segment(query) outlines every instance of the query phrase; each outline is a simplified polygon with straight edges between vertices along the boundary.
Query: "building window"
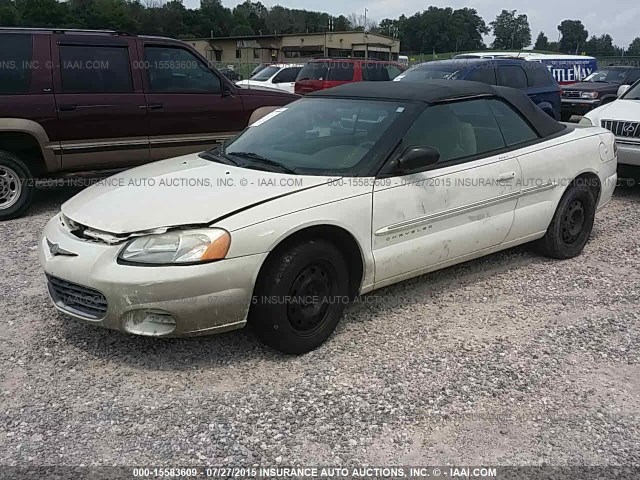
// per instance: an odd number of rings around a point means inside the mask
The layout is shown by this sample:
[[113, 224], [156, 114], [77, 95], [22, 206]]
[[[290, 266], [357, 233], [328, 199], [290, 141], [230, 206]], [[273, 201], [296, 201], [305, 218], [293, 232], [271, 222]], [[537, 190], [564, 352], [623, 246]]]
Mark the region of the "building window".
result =
[[215, 53], [215, 61], [217, 62], [221, 62], [222, 60], [222, 51], [218, 50], [216, 50]]
[[241, 51], [240, 49], [236, 49], [236, 59], [240, 59], [241, 57]]
[[260, 59], [261, 57], [261, 49], [253, 49], [253, 58], [256, 59]]

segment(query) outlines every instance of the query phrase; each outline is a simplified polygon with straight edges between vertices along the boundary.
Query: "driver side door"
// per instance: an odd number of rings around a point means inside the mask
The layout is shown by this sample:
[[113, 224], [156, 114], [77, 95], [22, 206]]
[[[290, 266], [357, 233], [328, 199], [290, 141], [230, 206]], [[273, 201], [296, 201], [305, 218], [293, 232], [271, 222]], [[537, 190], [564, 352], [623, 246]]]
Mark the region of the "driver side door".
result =
[[386, 178], [380, 178], [374, 187], [373, 199], [372, 246], [375, 264], [375, 288], [418, 275], [470, 254], [499, 245], [505, 240], [513, 223], [516, 204], [520, 191], [521, 172], [517, 156], [509, 149], [487, 99], [474, 99], [426, 107], [403, 137], [398, 153], [411, 146], [431, 146], [441, 152], [439, 161], [424, 171], [408, 174], [393, 174], [393, 157]]
[[150, 145], [150, 156], [152, 161], [205, 150], [225, 140], [246, 127], [246, 121], [242, 100], [237, 96], [232, 95], [223, 90], [224, 82], [203, 60], [186, 47], [148, 42], [143, 45], [143, 63], [145, 70], [144, 81]]

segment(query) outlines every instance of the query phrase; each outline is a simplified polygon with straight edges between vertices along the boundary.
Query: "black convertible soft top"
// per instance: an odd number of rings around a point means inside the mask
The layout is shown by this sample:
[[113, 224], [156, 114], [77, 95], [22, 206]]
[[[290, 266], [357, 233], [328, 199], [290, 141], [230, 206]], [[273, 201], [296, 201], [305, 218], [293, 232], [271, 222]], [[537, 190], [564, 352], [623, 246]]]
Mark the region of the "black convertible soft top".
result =
[[484, 83], [459, 80], [439, 80], [435, 79], [423, 82], [369, 82], [365, 81], [346, 84], [329, 89], [317, 91], [307, 95], [316, 97], [356, 98], [418, 102], [425, 102], [431, 104], [440, 103], [462, 98], [491, 96], [498, 97], [508, 102], [526, 118], [536, 130], [541, 137], [549, 137], [567, 128], [559, 123], [535, 105], [526, 94], [518, 90], [506, 87], [493, 86]]

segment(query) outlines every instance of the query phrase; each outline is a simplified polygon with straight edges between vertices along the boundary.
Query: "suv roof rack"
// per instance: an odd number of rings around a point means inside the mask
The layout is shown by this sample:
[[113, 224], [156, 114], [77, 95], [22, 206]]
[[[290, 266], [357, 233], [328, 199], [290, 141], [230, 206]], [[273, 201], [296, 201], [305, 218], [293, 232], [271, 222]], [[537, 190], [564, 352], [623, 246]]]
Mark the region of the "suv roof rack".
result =
[[18, 31], [41, 32], [49, 32], [58, 34], [77, 33], [100, 34], [110, 35], [137, 36], [137, 35], [122, 31], [103, 29], [85, 29], [63, 28], [50, 28], [42, 27], [44, 28], [32, 27], [0, 27], [0, 31]]

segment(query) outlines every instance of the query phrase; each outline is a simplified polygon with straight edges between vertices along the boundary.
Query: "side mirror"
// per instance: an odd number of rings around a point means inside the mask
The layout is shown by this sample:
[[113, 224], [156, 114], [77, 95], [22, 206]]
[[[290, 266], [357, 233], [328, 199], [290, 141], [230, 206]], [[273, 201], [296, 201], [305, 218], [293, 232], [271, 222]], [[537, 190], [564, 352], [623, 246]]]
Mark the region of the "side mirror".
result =
[[436, 148], [425, 146], [411, 146], [406, 148], [398, 160], [397, 165], [397, 170], [402, 173], [408, 174], [422, 170], [436, 163], [440, 158], [440, 153]]
[[621, 85], [618, 89], [617, 94], [618, 99], [620, 97], [628, 91], [631, 87], [631, 85]]
[[229, 86], [226, 82], [222, 82], [222, 96], [224, 97], [232, 95], [233, 92], [232, 87]]

